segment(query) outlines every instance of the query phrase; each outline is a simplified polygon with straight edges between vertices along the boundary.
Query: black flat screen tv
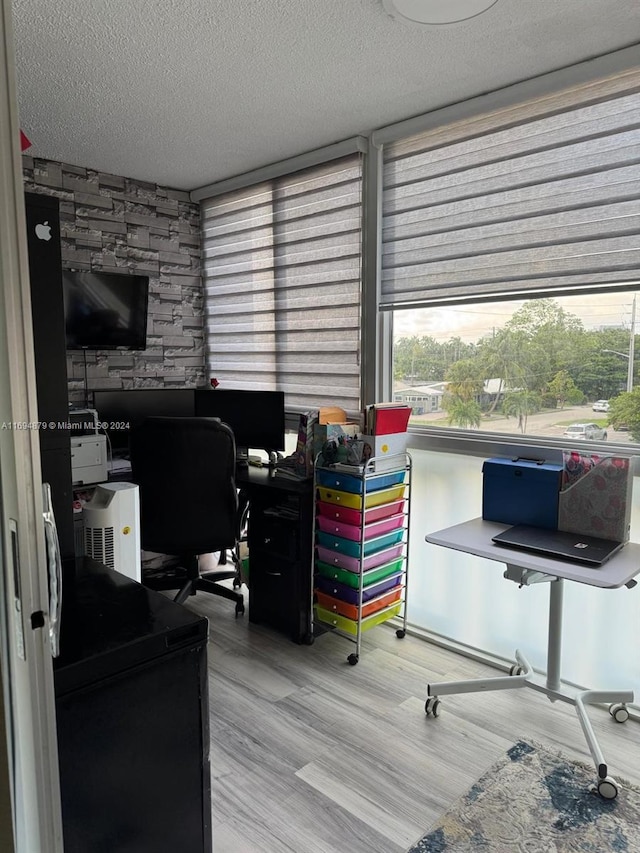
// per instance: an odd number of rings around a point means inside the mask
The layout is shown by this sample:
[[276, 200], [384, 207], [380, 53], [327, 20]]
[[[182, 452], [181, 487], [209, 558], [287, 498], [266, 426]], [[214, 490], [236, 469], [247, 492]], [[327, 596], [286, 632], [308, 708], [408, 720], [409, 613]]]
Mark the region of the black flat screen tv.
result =
[[146, 336], [149, 280], [148, 276], [132, 274], [63, 270], [62, 276], [65, 312], [66, 340], [67, 349], [81, 349], [102, 350], [112, 349], [143, 350], [146, 346]]

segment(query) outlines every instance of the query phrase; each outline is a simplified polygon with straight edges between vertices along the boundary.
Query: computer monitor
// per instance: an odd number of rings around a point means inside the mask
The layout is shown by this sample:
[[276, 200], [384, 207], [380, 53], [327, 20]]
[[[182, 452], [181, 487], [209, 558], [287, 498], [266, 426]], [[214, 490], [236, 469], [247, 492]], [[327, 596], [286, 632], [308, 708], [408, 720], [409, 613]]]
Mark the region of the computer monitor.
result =
[[234, 433], [239, 459], [249, 448], [270, 451], [281, 451], [285, 449], [285, 408], [283, 392], [224, 389], [204, 389], [195, 391], [195, 416], [217, 417], [230, 426]]
[[154, 416], [181, 417], [194, 417], [194, 399], [195, 389], [154, 388], [150, 389], [115, 390], [94, 391], [93, 407], [97, 410], [99, 420], [107, 433], [113, 452], [129, 452], [129, 430], [143, 422], [145, 418]]

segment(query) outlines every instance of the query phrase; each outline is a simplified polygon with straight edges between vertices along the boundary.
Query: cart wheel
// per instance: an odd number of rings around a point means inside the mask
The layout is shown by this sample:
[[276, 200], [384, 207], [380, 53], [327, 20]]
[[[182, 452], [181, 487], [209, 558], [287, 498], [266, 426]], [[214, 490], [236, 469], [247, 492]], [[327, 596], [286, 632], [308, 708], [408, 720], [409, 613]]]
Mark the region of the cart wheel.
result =
[[515, 664], [510, 667], [509, 672], [509, 676], [517, 676], [522, 675], [523, 671], [521, 666], [517, 664]]
[[603, 799], [612, 800], [616, 798], [618, 794], [618, 786], [616, 781], [611, 777], [608, 776], [603, 779], [600, 779], [597, 784], [597, 792]]
[[302, 643], [305, 645], [313, 645], [315, 638], [313, 634], [311, 633], [307, 633], [303, 638]]
[[358, 655], [354, 653], [352, 653], [347, 657], [348, 662], [351, 666], [355, 666], [358, 663], [359, 659]]
[[238, 615], [243, 615], [245, 611], [245, 607], [243, 603], [239, 602], [237, 602], [235, 607], [235, 611], [236, 619]]
[[441, 702], [437, 697], [431, 697], [426, 700], [425, 707], [425, 712], [427, 716], [431, 715], [435, 717], [439, 716], [440, 712], [440, 708]]
[[397, 638], [401, 639], [405, 637], [406, 633], [407, 632], [403, 629], [398, 629], [397, 631], [396, 629], [396, 634]]
[[616, 722], [621, 723], [626, 722], [629, 718], [629, 713], [626, 705], [622, 703], [612, 704], [609, 708], [609, 712]]

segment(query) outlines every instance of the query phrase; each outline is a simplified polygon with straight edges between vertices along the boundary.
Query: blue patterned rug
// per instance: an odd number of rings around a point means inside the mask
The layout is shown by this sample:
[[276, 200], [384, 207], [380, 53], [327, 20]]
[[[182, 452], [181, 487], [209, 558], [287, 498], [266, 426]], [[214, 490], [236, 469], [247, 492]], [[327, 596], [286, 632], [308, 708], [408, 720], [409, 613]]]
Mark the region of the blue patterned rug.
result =
[[408, 853], [579, 853], [640, 853], [640, 789], [618, 779], [620, 792], [616, 800], [605, 800], [588, 789], [595, 779], [595, 769], [568, 760], [539, 746], [519, 741], [460, 799]]

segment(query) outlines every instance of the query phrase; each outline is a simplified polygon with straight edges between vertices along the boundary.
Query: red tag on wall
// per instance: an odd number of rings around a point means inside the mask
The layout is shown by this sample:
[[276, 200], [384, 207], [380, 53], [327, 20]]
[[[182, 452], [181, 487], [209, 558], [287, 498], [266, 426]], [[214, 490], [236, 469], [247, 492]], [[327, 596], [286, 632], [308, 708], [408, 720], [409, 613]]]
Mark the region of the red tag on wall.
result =
[[32, 146], [32, 143], [24, 133], [21, 129], [20, 131], [20, 135], [21, 151], [23, 152], [27, 149]]

